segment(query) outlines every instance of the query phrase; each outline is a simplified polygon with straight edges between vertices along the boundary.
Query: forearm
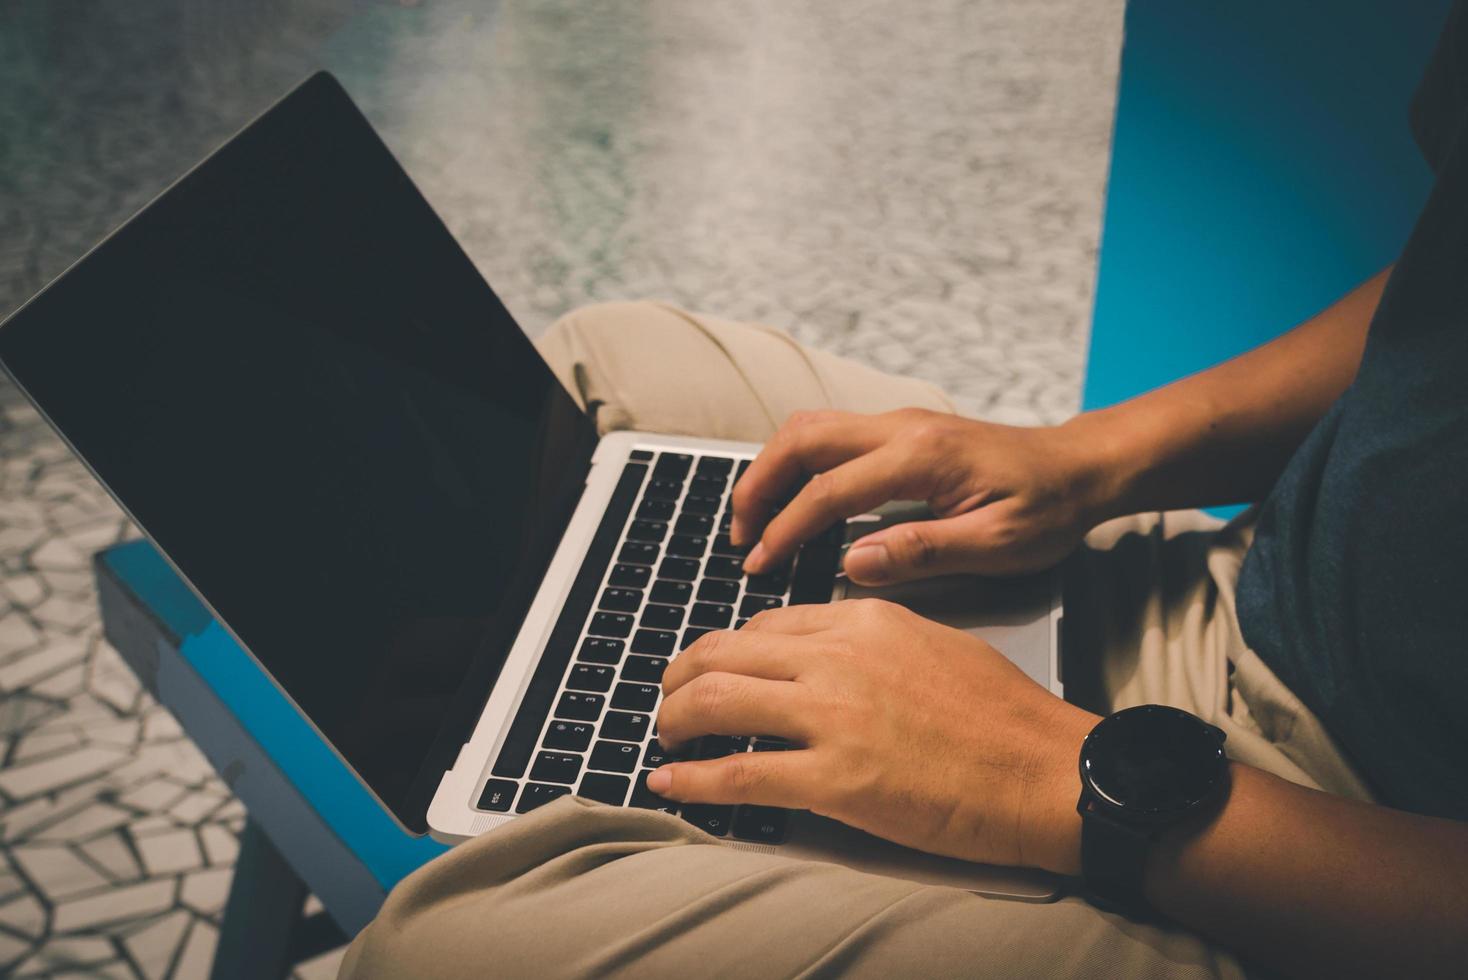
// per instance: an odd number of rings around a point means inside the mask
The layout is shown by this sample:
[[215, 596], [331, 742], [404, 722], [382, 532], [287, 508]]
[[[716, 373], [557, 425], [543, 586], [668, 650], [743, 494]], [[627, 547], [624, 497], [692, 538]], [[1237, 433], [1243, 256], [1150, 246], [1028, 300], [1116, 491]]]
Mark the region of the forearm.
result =
[[1354, 378], [1370, 324], [1390, 269], [1368, 280], [1325, 311], [1281, 337], [1211, 369], [1113, 407], [1084, 414], [1066, 424], [1099, 455], [1106, 474], [1100, 517], [1262, 499], [1300, 442]]
[[1147, 866], [1148, 898], [1170, 918], [1256, 961], [1297, 976], [1457, 976], [1468, 961], [1468, 825], [1363, 804], [1303, 788], [1251, 768], [1235, 764], [1230, 798], [1215, 819], [1203, 829], [1181, 829], [1157, 844]]

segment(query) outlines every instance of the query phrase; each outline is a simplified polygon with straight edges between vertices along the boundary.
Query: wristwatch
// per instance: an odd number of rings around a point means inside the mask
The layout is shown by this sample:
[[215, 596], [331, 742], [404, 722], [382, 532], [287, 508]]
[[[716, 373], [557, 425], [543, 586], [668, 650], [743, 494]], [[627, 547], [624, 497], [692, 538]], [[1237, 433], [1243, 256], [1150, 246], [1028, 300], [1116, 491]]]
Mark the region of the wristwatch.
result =
[[1225, 733], [1192, 714], [1173, 707], [1151, 704], [1121, 710], [1100, 721], [1082, 743], [1079, 763], [1082, 788], [1077, 808], [1082, 818], [1081, 858], [1083, 886], [1094, 905], [1138, 917], [1148, 917], [1152, 911], [1143, 894], [1143, 878], [1150, 845], [1164, 830], [1210, 813], [1223, 802], [1230, 779], [1224, 748]]

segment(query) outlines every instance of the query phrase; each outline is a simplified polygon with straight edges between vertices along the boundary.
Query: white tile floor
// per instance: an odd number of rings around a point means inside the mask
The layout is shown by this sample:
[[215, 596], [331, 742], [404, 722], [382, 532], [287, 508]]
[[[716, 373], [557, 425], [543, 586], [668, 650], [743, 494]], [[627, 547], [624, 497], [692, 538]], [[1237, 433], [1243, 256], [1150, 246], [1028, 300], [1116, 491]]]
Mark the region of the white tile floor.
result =
[[[566, 309], [591, 300], [652, 295], [737, 318], [757, 318], [878, 367], [935, 379], [977, 414], [1014, 422], [1056, 421], [1075, 410], [1083, 361], [1120, 37], [1121, 0], [870, 0], [857, 4], [544, 0], [226, 4], [221, 0], [142, 0], [124, 5], [24, 5], [0, 17], [0, 130], [12, 140], [0, 177], [0, 313], [13, 308], [188, 164], [309, 70], [323, 63], [341, 76], [518, 319], [534, 334]], [[191, 744], [100, 637], [89, 555], [135, 532], [15, 390], [0, 381], [0, 974], [195, 978], [207, 975], [244, 813]], [[331, 954], [298, 970], [304, 978], [335, 975]]]

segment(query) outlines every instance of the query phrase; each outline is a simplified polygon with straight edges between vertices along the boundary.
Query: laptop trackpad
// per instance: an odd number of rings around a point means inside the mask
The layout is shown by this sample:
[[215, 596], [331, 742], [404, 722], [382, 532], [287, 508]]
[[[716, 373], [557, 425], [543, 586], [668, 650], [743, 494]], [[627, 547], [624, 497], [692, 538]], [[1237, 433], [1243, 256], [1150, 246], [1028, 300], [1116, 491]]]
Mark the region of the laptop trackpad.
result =
[[[972, 575], [953, 575], [890, 586], [865, 587], [840, 579], [835, 598], [875, 597], [899, 603], [925, 617], [979, 636], [998, 649], [1043, 687], [1051, 688], [1051, 635], [1049, 617], [1057, 583], [1053, 572], [1013, 578], [994, 578]], [[884, 512], [881, 520], [853, 521], [848, 530], [849, 541], [913, 516], [921, 518], [926, 509], [909, 508]]]

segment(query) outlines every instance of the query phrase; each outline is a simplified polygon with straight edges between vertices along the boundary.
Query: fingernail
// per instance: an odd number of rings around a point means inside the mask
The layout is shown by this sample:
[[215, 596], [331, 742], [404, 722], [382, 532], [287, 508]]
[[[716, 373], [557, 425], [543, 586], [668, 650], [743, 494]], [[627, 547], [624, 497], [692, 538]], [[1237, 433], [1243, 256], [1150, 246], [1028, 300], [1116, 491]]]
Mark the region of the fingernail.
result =
[[744, 564], [747, 571], [754, 573], [758, 573], [765, 560], [765, 550], [762, 543], [758, 543], [754, 547], [747, 556]]
[[647, 778], [647, 786], [649, 790], [660, 795], [666, 794], [671, 789], [672, 775], [669, 768], [665, 766], [652, 771]]
[[847, 552], [845, 559], [845, 568], [848, 577], [859, 584], [879, 584], [888, 580], [892, 573], [891, 558], [887, 548], [880, 543], [864, 544], [859, 542]]

